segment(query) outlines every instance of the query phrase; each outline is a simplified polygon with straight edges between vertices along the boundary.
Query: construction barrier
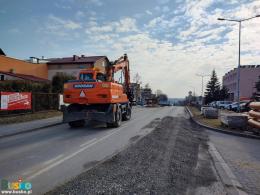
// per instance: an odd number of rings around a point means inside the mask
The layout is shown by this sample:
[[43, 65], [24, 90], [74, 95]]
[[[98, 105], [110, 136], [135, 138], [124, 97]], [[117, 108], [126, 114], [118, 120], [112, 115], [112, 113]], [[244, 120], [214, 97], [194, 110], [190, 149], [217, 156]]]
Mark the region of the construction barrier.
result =
[[249, 105], [249, 106], [252, 110], [249, 111], [249, 118], [248, 122], [250, 126], [254, 127], [260, 130], [260, 102], [251, 102]]

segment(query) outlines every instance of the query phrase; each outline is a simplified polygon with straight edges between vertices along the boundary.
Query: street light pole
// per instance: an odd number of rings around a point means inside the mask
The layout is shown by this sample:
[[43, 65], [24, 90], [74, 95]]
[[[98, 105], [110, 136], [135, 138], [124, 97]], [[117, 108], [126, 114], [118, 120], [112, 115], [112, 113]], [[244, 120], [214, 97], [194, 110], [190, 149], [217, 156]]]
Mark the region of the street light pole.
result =
[[241, 49], [240, 51], [241, 45], [241, 21], [239, 21], [239, 49], [238, 62], [237, 77], [237, 90], [238, 106], [238, 112], [240, 112], [240, 64], [241, 66], [240, 62], [241, 64], [240, 60], [240, 57], [241, 53], [240, 55], [241, 51], [240, 53]]
[[260, 17], [260, 15], [256, 15], [256, 16], [240, 20], [228, 19], [222, 18], [218, 18], [218, 20], [225, 21], [223, 20], [234, 22], [238, 22], [239, 24], [239, 49], [238, 60], [237, 77], [237, 91], [238, 107], [238, 112], [240, 112], [240, 57], [241, 49], [240, 51], [241, 39], [241, 24], [244, 20], [245, 21], [258, 17]]

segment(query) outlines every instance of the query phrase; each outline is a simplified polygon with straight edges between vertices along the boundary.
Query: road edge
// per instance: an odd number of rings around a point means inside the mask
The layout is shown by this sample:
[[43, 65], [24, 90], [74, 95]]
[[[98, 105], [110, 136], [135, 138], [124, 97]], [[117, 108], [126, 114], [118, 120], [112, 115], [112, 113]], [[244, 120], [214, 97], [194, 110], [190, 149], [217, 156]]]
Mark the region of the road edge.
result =
[[222, 183], [226, 189], [227, 193], [231, 195], [237, 195], [235, 194], [242, 195], [247, 195], [247, 193], [245, 192], [243, 187], [238, 180], [230, 168], [216, 148], [212, 142], [209, 142], [209, 150], [208, 150], [212, 158], [213, 164], [216, 171], [220, 178]]
[[60, 125], [64, 123], [60, 122], [56, 122], [58, 123], [55, 123], [43, 126], [30, 129], [26, 129], [21, 131], [8, 134], [0, 135], [0, 139], [13, 136], [21, 134], [25, 134], [31, 132], [41, 130], [45, 128], [47, 128]]
[[[219, 177], [222, 184], [226, 190], [227, 194], [230, 195], [247, 195], [242, 186], [227, 164], [224, 160], [223, 158], [217, 150], [216, 148], [212, 142], [208, 142], [209, 147], [208, 151], [211, 157], [212, 162], [215, 170]], [[211, 129], [207, 126], [202, 124], [195, 120], [193, 115], [191, 112], [188, 108], [189, 107], [185, 107], [189, 115], [191, 120], [200, 126], [205, 127], [203, 128]], [[213, 127], [212, 129], [215, 130]]]
[[190, 110], [186, 105], [185, 108], [186, 110], [190, 116], [190, 119], [198, 125], [207, 129], [215, 131], [236, 136], [249, 138], [254, 139], [259, 139], [260, 141], [260, 136], [253, 135], [241, 133], [225, 130], [217, 128], [215, 128], [205, 125], [201, 123], [195, 119], [194, 120], [194, 116]]

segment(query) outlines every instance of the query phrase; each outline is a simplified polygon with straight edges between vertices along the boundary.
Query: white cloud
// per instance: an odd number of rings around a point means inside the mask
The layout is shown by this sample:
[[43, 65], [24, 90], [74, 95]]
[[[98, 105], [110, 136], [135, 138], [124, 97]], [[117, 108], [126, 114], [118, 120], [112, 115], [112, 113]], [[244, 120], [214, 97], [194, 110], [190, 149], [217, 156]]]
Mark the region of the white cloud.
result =
[[68, 22], [67, 20], [64, 24], [64, 28], [70, 29], [73, 30], [81, 28], [81, 25], [78, 23], [74, 22], [70, 20]]
[[117, 27], [117, 32], [126, 32], [133, 31], [137, 31], [136, 22], [136, 20], [132, 18], [123, 18], [125, 19], [121, 19], [118, 26]]
[[152, 15], [152, 12], [149, 10], [144, 11], [147, 13], [145, 14]]
[[102, 24], [98, 25], [96, 22], [92, 22], [91, 25], [91, 27], [87, 27], [85, 31], [87, 34], [102, 33], [116, 33], [133, 32], [137, 32], [136, 21], [135, 19], [127, 17], [128, 18], [124, 18], [118, 21], [115, 21]]
[[75, 16], [77, 19], [81, 19], [81, 18], [85, 17], [85, 16], [84, 12], [80, 11], [77, 11], [75, 15]]
[[[247, 17], [256, 14], [260, 14], [259, 3], [253, 2], [244, 4], [238, 7], [233, 8], [232, 12], [221, 9], [213, 9], [212, 6], [213, 1], [207, 0], [200, 1], [188, 0], [187, 4], [177, 7], [178, 11], [174, 10], [170, 10], [170, 5], [168, 7], [167, 13], [163, 13], [163, 9], [169, 1], [161, 1], [161, 7], [156, 7], [152, 9], [154, 18], [142, 26], [138, 26], [136, 19], [129, 17], [123, 18], [113, 21], [100, 22], [98, 14], [93, 15], [84, 25], [71, 20], [66, 20], [51, 16], [48, 30], [60, 33], [82, 28], [86, 33], [79, 38], [84, 40], [84, 46], [79, 50], [98, 55], [108, 55], [109, 59], [113, 60], [120, 56], [124, 53], [128, 53], [131, 65], [131, 74], [133, 75], [137, 72], [142, 75], [143, 83], [150, 83], [154, 90], [159, 89], [165, 92], [171, 97], [184, 97], [193, 85], [199, 94], [202, 86], [200, 78], [196, 77], [196, 73], [209, 73], [215, 68], [220, 80], [222, 75], [237, 65], [237, 57], [238, 31], [236, 23], [221, 22], [216, 19], [220, 17], [240, 18], [240, 16]], [[241, 49], [249, 52], [241, 56], [242, 64], [260, 64], [260, 23], [259, 19], [243, 22]], [[139, 17], [141, 22], [141, 17], [153, 14], [150, 10], [146, 10]], [[176, 44], [169, 40], [173, 35], [176, 40]], [[210, 15], [208, 10], [211, 6], [212, 9]], [[157, 32], [161, 33], [154, 36], [153, 32]], [[184, 14], [175, 16], [174, 14], [179, 14], [184, 12]], [[236, 5], [235, 1], [230, 3]]]
[[162, 9], [163, 12], [169, 12], [170, 10], [168, 6], [164, 6]]
[[71, 20], [65, 20], [60, 18], [53, 15], [49, 15], [48, 19], [49, 19], [47, 26], [46, 24], [47, 28], [55, 30], [56, 28], [56, 30], [61, 29], [66, 29], [73, 30], [77, 29], [82, 28], [81, 24], [73, 21]]

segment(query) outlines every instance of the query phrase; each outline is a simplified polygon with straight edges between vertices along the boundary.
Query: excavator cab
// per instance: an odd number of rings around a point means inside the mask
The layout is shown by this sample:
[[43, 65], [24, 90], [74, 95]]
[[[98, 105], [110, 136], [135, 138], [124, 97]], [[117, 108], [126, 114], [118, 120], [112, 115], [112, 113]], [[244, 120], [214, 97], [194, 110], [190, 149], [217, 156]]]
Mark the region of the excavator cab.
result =
[[92, 69], [94, 70], [82, 70], [78, 76], [78, 80], [88, 82], [104, 82], [106, 81], [106, 77], [103, 73], [96, 69]]

